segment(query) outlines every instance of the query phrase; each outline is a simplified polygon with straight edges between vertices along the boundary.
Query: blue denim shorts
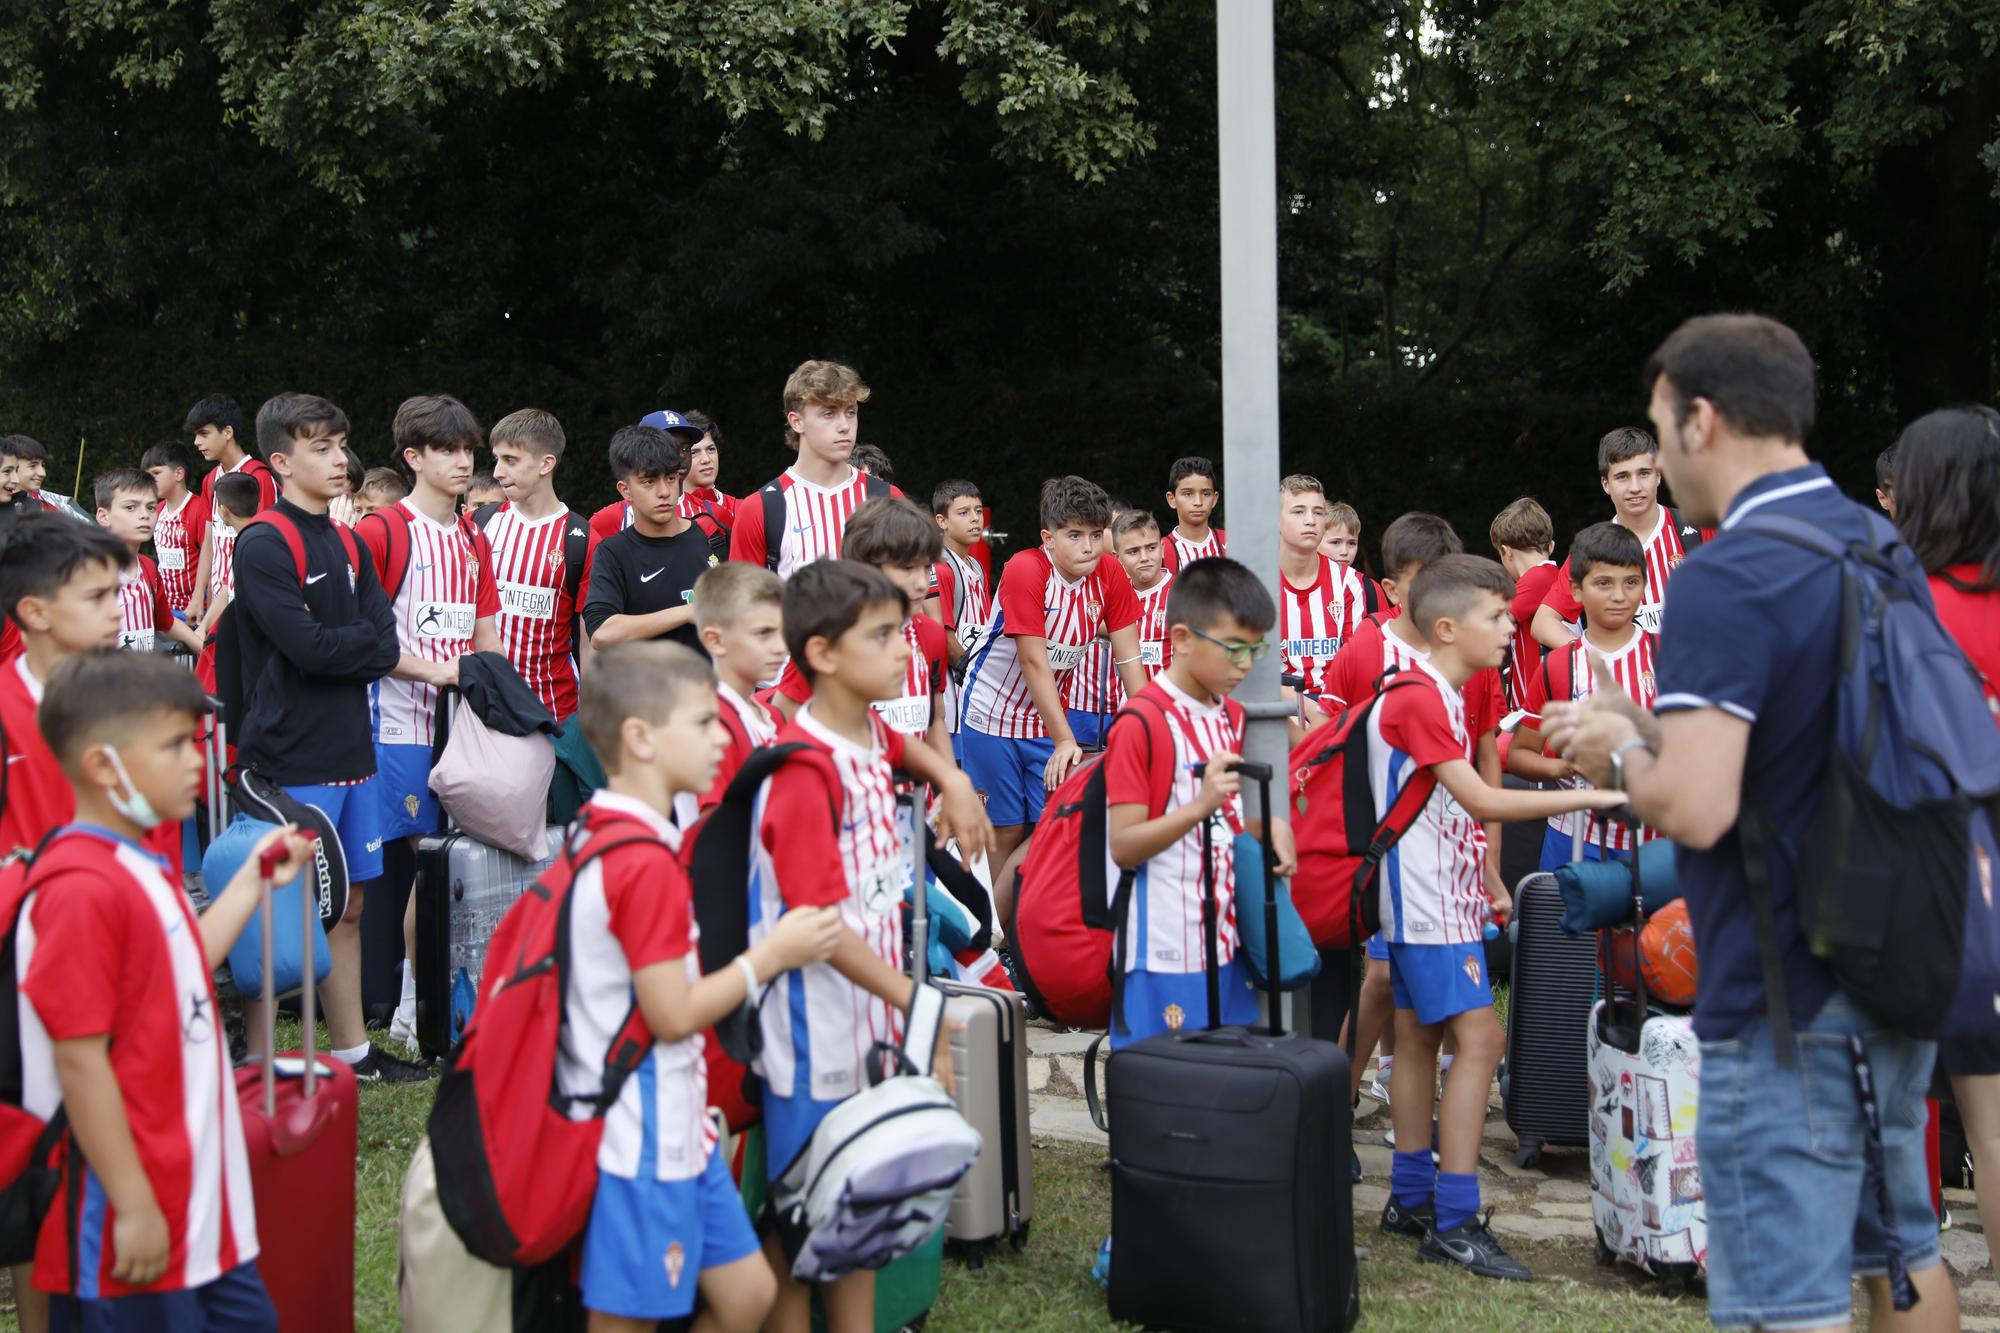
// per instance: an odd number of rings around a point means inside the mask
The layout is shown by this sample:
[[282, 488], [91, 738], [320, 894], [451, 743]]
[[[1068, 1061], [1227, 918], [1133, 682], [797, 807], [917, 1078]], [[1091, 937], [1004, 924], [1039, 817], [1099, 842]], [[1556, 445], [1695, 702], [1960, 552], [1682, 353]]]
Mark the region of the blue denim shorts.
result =
[[1846, 1037], [1864, 1035], [1882, 1117], [1884, 1163], [1894, 1220], [1906, 1266], [1914, 1272], [1939, 1262], [1940, 1252], [1926, 1157], [1926, 1097], [1936, 1046], [1883, 1032], [1838, 992], [1796, 1034], [1800, 1057], [1790, 1068], [1778, 1067], [1769, 1026], [1759, 1019], [1736, 1038], [1702, 1042], [1697, 1151], [1706, 1206], [1709, 1311], [1716, 1327], [1756, 1326], [1778, 1330], [1847, 1322], [1852, 1310], [1850, 1277], [1885, 1274], [1884, 1230], [1873, 1193], [1865, 1187], [1864, 1126]]

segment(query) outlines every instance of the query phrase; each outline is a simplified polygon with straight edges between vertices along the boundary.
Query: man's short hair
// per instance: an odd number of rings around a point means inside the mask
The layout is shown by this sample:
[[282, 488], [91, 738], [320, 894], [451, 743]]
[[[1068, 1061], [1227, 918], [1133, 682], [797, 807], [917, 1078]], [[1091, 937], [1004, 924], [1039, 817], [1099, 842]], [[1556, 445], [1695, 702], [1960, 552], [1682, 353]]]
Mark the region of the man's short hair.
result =
[[1874, 463], [1874, 473], [1876, 488], [1886, 493], [1893, 491], [1897, 459], [1900, 441], [1892, 443], [1878, 454]]
[[1219, 489], [1218, 473], [1215, 464], [1205, 456], [1186, 456], [1176, 460], [1170, 467], [1167, 486], [1169, 494], [1177, 489], [1181, 482], [1191, 476], [1201, 476]]
[[722, 432], [713, 417], [704, 411], [689, 409], [680, 413], [688, 423], [701, 431], [718, 450], [722, 447], [724, 440]]
[[1343, 501], [1330, 503], [1327, 516], [1327, 530], [1331, 531], [1335, 526], [1345, 528], [1358, 539], [1362, 531], [1360, 517], [1357, 510], [1349, 503]]
[[1409, 597], [1410, 612], [1416, 629], [1428, 642], [1439, 619], [1462, 619], [1485, 593], [1493, 593], [1508, 601], [1514, 594], [1514, 584], [1500, 564], [1490, 558], [1454, 552], [1427, 562], [1413, 581]]
[[848, 520], [841, 547], [842, 558], [878, 567], [905, 567], [934, 564], [942, 556], [943, 536], [933, 519], [922, 512], [914, 502], [902, 497], [882, 496], [865, 501]]
[[109, 510], [120, 493], [134, 491], [141, 492], [158, 499], [158, 489], [154, 479], [146, 472], [133, 468], [117, 468], [101, 474], [94, 480], [92, 493], [95, 509]]
[[339, 407], [320, 396], [287, 391], [270, 398], [259, 408], [256, 419], [256, 448], [266, 460], [279, 453], [289, 455], [294, 445], [301, 440], [335, 434], [345, 435], [350, 429], [349, 419]]
[[909, 608], [906, 596], [887, 575], [872, 566], [844, 558], [839, 560], [822, 559], [803, 566], [785, 582], [782, 604], [785, 642], [793, 663], [810, 684], [816, 677], [805, 647], [814, 638], [824, 638], [829, 644], [854, 627], [868, 609], [889, 604], [906, 616]]
[[475, 417], [463, 403], [450, 395], [417, 395], [402, 401], [394, 415], [392, 430], [396, 462], [406, 463], [405, 450], [454, 452], [460, 449], [476, 450], [483, 434]]
[[1112, 518], [1109, 498], [1101, 487], [1083, 477], [1069, 475], [1045, 480], [1038, 500], [1042, 530], [1053, 532], [1070, 525], [1079, 525], [1094, 531], [1108, 527]]
[[249, 519], [259, 511], [262, 502], [261, 489], [255, 478], [242, 472], [231, 472], [216, 478], [213, 494], [216, 504], [222, 509], [238, 518]]
[[566, 445], [565, 434], [558, 420], [553, 414], [539, 408], [524, 408], [508, 414], [495, 423], [489, 433], [489, 446], [496, 447], [504, 443], [517, 445], [536, 457], [551, 456], [560, 461]]
[[948, 514], [951, 507], [958, 499], [969, 497], [978, 500], [982, 499], [980, 489], [969, 480], [953, 478], [940, 482], [934, 489], [931, 499], [933, 515], [940, 516]]
[[855, 446], [850, 455], [850, 464], [870, 476], [892, 484], [896, 481], [893, 465], [884, 451], [875, 445], [863, 443]]
[[685, 477], [691, 464], [691, 448], [687, 441], [665, 430], [647, 426], [625, 426], [613, 435], [609, 450], [614, 475], [619, 481], [635, 476], [664, 477]]
[[0, 611], [19, 622], [16, 608], [26, 597], [51, 598], [83, 569], [106, 562], [121, 570], [129, 566], [133, 558], [124, 543], [104, 528], [49, 511], [34, 511], [22, 515], [0, 534]]
[[409, 486], [403, 475], [395, 469], [387, 467], [377, 467], [368, 469], [358, 490], [382, 496], [392, 503], [405, 497], [409, 491]]
[[1281, 480], [1280, 486], [1281, 494], [1287, 497], [1306, 494], [1319, 494], [1324, 499], [1325, 489], [1318, 479], [1306, 474], [1298, 473], [1288, 475]]
[[104, 742], [116, 746], [128, 740], [135, 725], [163, 711], [199, 718], [211, 711], [207, 695], [192, 673], [161, 655], [96, 648], [66, 656], [52, 671], [36, 715], [40, 730], [55, 758], [66, 767], [73, 766], [90, 746]]
[[1642, 390], [1650, 395], [1663, 375], [1678, 418], [1684, 421], [1694, 398], [1708, 399], [1725, 422], [1745, 437], [1774, 436], [1791, 443], [1804, 443], [1815, 420], [1815, 369], [1811, 355], [1795, 331], [1778, 321], [1756, 314], [1718, 314], [1695, 317], [1680, 325], [1649, 358], [1642, 373]]
[[1552, 519], [1545, 509], [1533, 498], [1524, 496], [1507, 505], [1494, 517], [1489, 530], [1489, 541], [1497, 549], [1503, 546], [1517, 550], [1546, 552], [1552, 549], [1555, 542]]
[[1568, 556], [1570, 580], [1580, 586], [1593, 566], [1601, 564], [1624, 568], [1644, 569], [1644, 549], [1637, 535], [1615, 523], [1606, 521], [1594, 524], [1582, 529], [1573, 540]]
[[1463, 543], [1449, 523], [1437, 515], [1416, 511], [1401, 515], [1385, 529], [1382, 539], [1384, 577], [1401, 580], [1412, 566], [1426, 566], [1443, 557], [1463, 553]]
[[696, 581], [690, 599], [697, 630], [736, 624], [752, 607], [767, 605], [782, 610], [784, 582], [765, 566], [739, 561], [727, 561], [706, 570]]
[[1276, 623], [1276, 608], [1269, 591], [1247, 567], [1228, 557], [1206, 557], [1184, 565], [1174, 578], [1168, 597], [1165, 615], [1168, 627], [1179, 624], [1201, 631], [1211, 631], [1226, 614], [1246, 629], [1261, 636]]
[[209, 426], [232, 431], [239, 446], [244, 445], [247, 437], [246, 424], [242, 410], [236, 401], [228, 397], [218, 394], [205, 396], [187, 411], [182, 430], [190, 436]]
[[1113, 520], [1111, 529], [1114, 548], [1129, 533], [1142, 529], [1150, 529], [1157, 533], [1160, 529], [1155, 515], [1149, 511], [1141, 509], [1128, 509]]
[[[783, 411], [788, 415], [814, 404], [838, 405], [857, 404], [868, 401], [871, 391], [853, 368], [838, 362], [822, 360], [809, 360], [797, 366], [787, 379], [782, 394]], [[796, 449], [800, 438], [787, 421], [785, 434], [788, 443]]]
[[1600, 478], [1607, 478], [1612, 466], [1642, 455], [1657, 455], [1659, 451], [1658, 443], [1650, 433], [1637, 427], [1618, 427], [1608, 432], [1599, 440], [1597, 453]]
[[140, 460], [140, 469], [149, 471], [156, 466], [180, 470], [186, 475], [192, 475], [196, 465], [196, 458], [192, 449], [179, 439], [161, 440], [147, 449]]
[[622, 755], [620, 736], [624, 722], [633, 717], [656, 725], [667, 721], [689, 690], [707, 687], [712, 693], [716, 677], [707, 657], [680, 643], [655, 640], [614, 644], [596, 653], [580, 682], [578, 710], [585, 738], [609, 774], [619, 772]]

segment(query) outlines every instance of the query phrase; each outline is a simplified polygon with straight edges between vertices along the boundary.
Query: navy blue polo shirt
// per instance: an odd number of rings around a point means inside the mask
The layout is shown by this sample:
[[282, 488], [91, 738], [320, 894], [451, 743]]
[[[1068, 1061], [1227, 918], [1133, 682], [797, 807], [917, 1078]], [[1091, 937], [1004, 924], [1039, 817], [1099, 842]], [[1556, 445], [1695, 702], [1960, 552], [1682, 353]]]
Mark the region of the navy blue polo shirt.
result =
[[[1841, 578], [1838, 565], [1819, 554], [1742, 526], [1751, 513], [1780, 513], [1803, 520], [1844, 541], [1867, 534], [1867, 512], [1844, 497], [1817, 463], [1759, 478], [1734, 498], [1716, 539], [1697, 548], [1671, 577], [1656, 661], [1657, 713], [1715, 707], [1752, 724], [1743, 780], [1744, 800], [1761, 799], [1775, 831], [1765, 846], [1793, 1025], [1809, 1022], [1836, 987], [1831, 973], [1811, 955], [1799, 929], [1793, 892], [1797, 851], [1818, 808], [1834, 721]], [[1730, 1038], [1767, 1013], [1766, 994], [1738, 835], [1734, 829], [1707, 852], [1676, 847], [1678, 878], [1692, 921], [1700, 973], [1693, 1024], [1704, 1041]]]

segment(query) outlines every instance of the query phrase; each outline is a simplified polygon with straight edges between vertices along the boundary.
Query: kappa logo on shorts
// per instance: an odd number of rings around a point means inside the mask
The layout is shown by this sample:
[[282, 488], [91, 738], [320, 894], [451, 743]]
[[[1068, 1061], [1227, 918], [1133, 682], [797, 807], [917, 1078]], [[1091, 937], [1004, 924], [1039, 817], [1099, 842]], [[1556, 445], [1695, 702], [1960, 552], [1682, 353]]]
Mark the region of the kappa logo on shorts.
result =
[[684, 1246], [678, 1241], [669, 1243], [664, 1256], [664, 1265], [672, 1287], [677, 1288], [685, 1266], [686, 1254]]
[[1462, 961], [1462, 968], [1472, 984], [1477, 987], [1481, 982], [1481, 964], [1478, 958], [1468, 955]]

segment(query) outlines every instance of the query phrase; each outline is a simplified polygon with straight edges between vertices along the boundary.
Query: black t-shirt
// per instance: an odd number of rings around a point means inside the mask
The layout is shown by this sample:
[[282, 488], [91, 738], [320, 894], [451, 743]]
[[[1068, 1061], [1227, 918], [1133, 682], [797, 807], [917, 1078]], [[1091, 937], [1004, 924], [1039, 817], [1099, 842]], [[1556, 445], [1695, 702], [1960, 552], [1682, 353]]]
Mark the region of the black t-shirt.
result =
[[[613, 615], [645, 615], [686, 605], [695, 583], [702, 573], [719, 562], [703, 533], [691, 523], [683, 532], [671, 537], [646, 537], [634, 527], [621, 530], [601, 542], [591, 557], [588, 597], [582, 614], [587, 628], [593, 636]], [[663, 636], [700, 650], [699, 635], [691, 622]]]

